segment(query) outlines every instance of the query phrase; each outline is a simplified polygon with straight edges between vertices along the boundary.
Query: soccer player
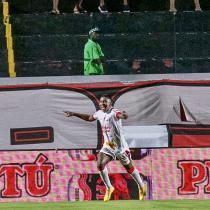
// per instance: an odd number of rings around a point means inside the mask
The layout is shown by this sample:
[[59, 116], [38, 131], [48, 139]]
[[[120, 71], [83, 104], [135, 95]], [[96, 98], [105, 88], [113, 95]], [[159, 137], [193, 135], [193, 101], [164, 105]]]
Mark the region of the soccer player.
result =
[[91, 121], [99, 120], [102, 130], [104, 139], [104, 143], [99, 153], [97, 162], [97, 166], [100, 175], [106, 187], [106, 192], [104, 197], [104, 201], [109, 201], [114, 190], [114, 188], [111, 184], [106, 166], [111, 160], [118, 158], [121, 163], [127, 171], [133, 178], [136, 182], [138, 186], [139, 190], [139, 199], [143, 201], [146, 194], [146, 185], [141, 178], [138, 170], [133, 166], [129, 148], [124, 136], [122, 126], [122, 119], [126, 119], [129, 117], [125, 111], [120, 111], [112, 107], [112, 103], [111, 99], [107, 96], [103, 96], [100, 98], [99, 105], [100, 109], [92, 115], [86, 114], [77, 113], [68, 111], [65, 111], [65, 116], [68, 117], [74, 116], [86, 121], [93, 122]]

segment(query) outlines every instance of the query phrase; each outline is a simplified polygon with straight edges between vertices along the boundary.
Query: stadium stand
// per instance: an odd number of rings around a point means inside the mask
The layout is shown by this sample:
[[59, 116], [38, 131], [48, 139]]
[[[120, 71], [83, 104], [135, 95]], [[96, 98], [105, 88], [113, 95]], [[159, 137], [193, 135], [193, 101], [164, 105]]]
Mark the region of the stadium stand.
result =
[[[203, 72], [209, 72], [210, 64], [210, 53], [209, 49], [210, 39], [210, 12], [206, 11], [209, 5], [205, 6], [205, 1], [201, 2], [204, 12], [193, 12], [194, 5], [192, 1], [187, 1], [181, 5], [177, 0], [177, 8], [179, 12], [175, 15], [168, 12], [169, 2], [163, 1], [158, 1], [154, 4], [142, 3], [131, 5], [131, 11], [135, 11], [139, 10], [141, 12], [128, 14], [116, 13], [110, 13], [107, 15], [102, 15], [98, 13], [91, 13], [79, 15], [71, 14], [73, 6], [65, 1], [60, 2], [61, 12], [68, 12], [57, 16], [53, 16], [48, 13], [51, 7], [51, 2], [46, 0], [36, 1], [23, 0], [21, 3], [10, 1], [11, 22], [13, 31], [13, 38], [16, 68], [17, 76], [54, 76], [83, 75], [83, 48], [87, 38], [87, 34], [90, 28], [94, 26], [98, 26], [102, 29], [103, 33], [101, 40], [101, 45], [106, 56], [107, 60], [105, 67], [108, 74], [129, 74], [131, 70], [132, 62], [135, 58], [141, 60], [141, 73], [153, 74], [156, 73], [180, 73]], [[90, 4], [84, 7], [89, 11], [97, 11], [97, 5], [93, 4], [90, 9]], [[117, 10], [117, 1], [113, 5], [113, 11]], [[161, 9], [166, 11], [152, 11], [146, 12], [141, 10], [154, 10], [159, 10]], [[184, 8], [191, 11], [183, 12]], [[189, 6], [185, 4], [189, 2]]]

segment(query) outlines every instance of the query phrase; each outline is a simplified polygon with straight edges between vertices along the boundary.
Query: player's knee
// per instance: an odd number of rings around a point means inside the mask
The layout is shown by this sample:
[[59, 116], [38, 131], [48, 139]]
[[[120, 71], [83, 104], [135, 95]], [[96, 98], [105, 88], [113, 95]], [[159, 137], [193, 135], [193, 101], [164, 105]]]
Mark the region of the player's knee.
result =
[[130, 166], [127, 168], [126, 169], [129, 174], [132, 174], [133, 173], [135, 169], [133, 165], [131, 166]]
[[97, 167], [99, 171], [103, 171], [105, 167], [106, 166], [102, 163], [97, 163]]

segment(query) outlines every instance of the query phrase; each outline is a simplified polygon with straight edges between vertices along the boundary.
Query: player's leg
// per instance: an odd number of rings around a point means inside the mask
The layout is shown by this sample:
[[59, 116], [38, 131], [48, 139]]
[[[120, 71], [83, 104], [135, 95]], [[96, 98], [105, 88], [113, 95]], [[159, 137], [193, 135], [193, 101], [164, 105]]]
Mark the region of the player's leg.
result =
[[112, 186], [110, 182], [109, 176], [108, 175], [108, 171], [106, 165], [108, 163], [112, 160], [112, 157], [111, 157], [106, 154], [102, 152], [101, 151], [98, 155], [97, 163], [97, 167], [99, 171], [99, 173], [107, 189], [110, 189]]
[[139, 189], [139, 200], [144, 200], [144, 198], [146, 195], [147, 187], [145, 183], [143, 181], [139, 173], [138, 169], [136, 169], [133, 165], [131, 161], [128, 165], [124, 165], [124, 166], [127, 171], [133, 178], [137, 184]]
[[129, 174], [131, 175], [137, 184], [139, 189], [139, 198], [140, 200], [144, 200], [144, 198], [146, 194], [147, 189], [146, 188], [146, 184], [144, 184], [144, 183], [139, 173], [139, 172], [134, 166], [132, 162], [131, 156], [130, 152], [126, 151], [128, 152], [121, 153], [121, 154], [117, 156], [121, 163]]
[[111, 184], [109, 177], [108, 172], [106, 165], [107, 164], [113, 159], [112, 157], [102, 152], [99, 152], [98, 158], [97, 161], [97, 167], [99, 171], [99, 173], [106, 187], [106, 192], [104, 197], [104, 201], [109, 201], [114, 190], [114, 188]]

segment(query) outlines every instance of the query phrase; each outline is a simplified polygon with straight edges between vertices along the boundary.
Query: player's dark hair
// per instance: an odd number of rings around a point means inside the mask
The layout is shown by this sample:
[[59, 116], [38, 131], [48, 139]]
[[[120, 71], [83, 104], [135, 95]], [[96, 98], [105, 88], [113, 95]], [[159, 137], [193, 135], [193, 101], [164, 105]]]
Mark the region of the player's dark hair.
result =
[[100, 98], [104, 97], [110, 100], [112, 104], [112, 99], [109, 95], [105, 94], [103, 95], [101, 95]]

